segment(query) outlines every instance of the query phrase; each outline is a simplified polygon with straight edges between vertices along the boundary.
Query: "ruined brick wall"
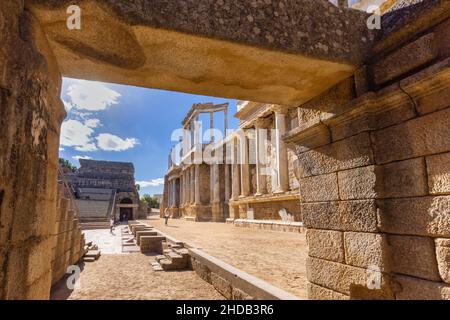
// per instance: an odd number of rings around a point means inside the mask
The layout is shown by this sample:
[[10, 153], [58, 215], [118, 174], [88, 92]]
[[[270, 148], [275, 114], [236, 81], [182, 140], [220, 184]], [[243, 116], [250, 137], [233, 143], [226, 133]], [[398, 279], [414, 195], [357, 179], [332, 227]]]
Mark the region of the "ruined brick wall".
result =
[[[300, 182], [301, 209], [308, 232], [309, 258], [307, 263], [308, 289], [310, 299], [450, 299], [449, 257], [450, 253], [450, 95], [450, 69], [448, 41], [450, 29], [448, 20], [425, 33], [387, 52], [380, 53], [371, 63], [355, 74], [355, 90], [367, 86], [374, 91], [353, 93], [343, 100], [340, 92], [350, 87], [344, 82], [318, 98], [299, 108], [300, 125], [304, 130], [288, 137], [298, 157], [298, 175]], [[321, 108], [313, 107], [317, 103]]]

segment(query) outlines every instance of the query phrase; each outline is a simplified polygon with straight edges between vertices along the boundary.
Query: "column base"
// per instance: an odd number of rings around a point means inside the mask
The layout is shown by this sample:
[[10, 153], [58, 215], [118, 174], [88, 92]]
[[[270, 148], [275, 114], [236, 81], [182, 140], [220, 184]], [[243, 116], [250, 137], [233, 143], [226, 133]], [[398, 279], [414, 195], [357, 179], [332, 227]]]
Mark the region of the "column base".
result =
[[195, 217], [195, 221], [211, 221], [212, 217], [212, 215], [211, 206], [199, 204], [192, 204], [190, 208], [190, 216], [191, 216]]
[[212, 217], [211, 221], [216, 222], [223, 222], [225, 221], [224, 208], [224, 204], [220, 202], [216, 203], [213, 203], [211, 208], [212, 213]]

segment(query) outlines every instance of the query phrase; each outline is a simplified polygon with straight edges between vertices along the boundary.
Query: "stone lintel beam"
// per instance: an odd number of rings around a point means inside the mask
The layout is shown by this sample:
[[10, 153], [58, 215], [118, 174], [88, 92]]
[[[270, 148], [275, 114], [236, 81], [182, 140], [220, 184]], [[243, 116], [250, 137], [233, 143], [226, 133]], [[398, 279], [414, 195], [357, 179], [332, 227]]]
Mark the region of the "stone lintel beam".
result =
[[[62, 73], [65, 76], [224, 97], [289, 105], [298, 105], [321, 93], [338, 82], [352, 75], [353, 71], [367, 56], [375, 36], [366, 26], [367, 15], [361, 11], [339, 8], [325, 0], [274, 0], [270, 1], [198, 0], [173, 1], [153, 0], [26, 0], [26, 6], [41, 22], [53, 48]], [[66, 27], [67, 7], [75, 3], [81, 7], [81, 30], [70, 30]]]

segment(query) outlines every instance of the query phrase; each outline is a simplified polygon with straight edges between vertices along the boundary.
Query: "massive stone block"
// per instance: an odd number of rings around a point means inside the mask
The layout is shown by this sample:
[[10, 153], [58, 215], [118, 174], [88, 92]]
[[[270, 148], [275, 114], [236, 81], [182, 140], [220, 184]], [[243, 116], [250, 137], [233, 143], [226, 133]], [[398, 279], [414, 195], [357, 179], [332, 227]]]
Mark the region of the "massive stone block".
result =
[[304, 178], [313, 175], [317, 175], [369, 165], [373, 164], [373, 159], [370, 144], [369, 133], [363, 133], [358, 135], [303, 153], [299, 154], [298, 157], [300, 168], [300, 177]]
[[388, 263], [389, 259], [387, 251], [387, 243], [385, 235], [374, 233], [368, 233], [344, 232], [345, 254], [345, 262], [350, 265], [366, 268], [369, 267], [376, 267], [383, 271], [389, 271]]
[[395, 279], [400, 285], [400, 290], [396, 294], [396, 299], [401, 300], [450, 300], [450, 286], [445, 284], [441, 282], [435, 282], [431, 281], [423, 280], [417, 278], [405, 276], [396, 276]]
[[388, 235], [387, 239], [389, 244], [389, 248], [391, 260], [391, 268], [393, 272], [412, 276], [428, 280], [436, 281], [440, 281], [436, 258], [434, 241], [430, 238], [424, 237]]
[[73, 3], [69, 1], [37, 0], [28, 0], [27, 4], [30, 10], [39, 17], [49, 36], [63, 74], [72, 77], [122, 83], [148, 87], [290, 105], [304, 102], [350, 76], [355, 67], [363, 60], [370, 49], [375, 32], [368, 30], [366, 26], [367, 15], [360, 11], [339, 9], [326, 0], [314, 1], [255, 1], [249, 4], [228, 0], [150, 1], [141, 0], [123, 1], [78, 1], [82, 15], [81, 30], [68, 30], [66, 26], [66, 8]]
[[310, 177], [302, 179], [300, 186], [300, 195], [303, 202], [312, 202], [325, 201], [338, 200], [339, 198], [338, 181], [336, 173], [328, 174]]
[[369, 272], [365, 269], [330, 261], [309, 257], [307, 263], [307, 272], [308, 280], [313, 283], [348, 296], [353, 299], [375, 298], [382, 299], [394, 299], [394, 293], [389, 286], [391, 281], [387, 275], [381, 274], [380, 289], [368, 289], [368, 282], [370, 281]]
[[394, 199], [378, 200], [377, 204], [379, 208], [378, 215], [379, 227], [381, 231], [391, 233], [398, 234], [415, 235], [437, 237], [447, 237], [450, 233], [450, 196], [442, 196], [440, 197], [426, 197], [399, 199]]
[[345, 259], [344, 257], [345, 253], [344, 252], [343, 233], [338, 231], [324, 230], [308, 229], [306, 235], [307, 242], [309, 251], [308, 252], [309, 256], [319, 258], [330, 260], [343, 263]]
[[428, 177], [429, 192], [436, 195], [441, 194], [450, 194], [450, 153], [441, 154], [432, 156], [426, 158], [426, 163], [427, 167]]
[[380, 84], [389, 81], [434, 59], [438, 54], [437, 42], [433, 33], [430, 33], [403, 47], [375, 64], [373, 68], [375, 83]]
[[377, 232], [377, 222], [375, 200], [359, 200], [357, 201], [344, 201], [328, 202], [306, 203], [302, 203], [301, 207], [305, 225], [308, 228], [333, 230], [365, 232]]
[[450, 284], [450, 239], [446, 239], [442, 238], [443, 239], [435, 239], [436, 251], [436, 255], [438, 266], [440, 276], [443, 281]]
[[[0, 69], [3, 77], [0, 87], [0, 208], [1, 215], [0, 246], [5, 248], [6, 259], [0, 267], [4, 274], [0, 299], [48, 298], [50, 290], [50, 276], [44, 274], [50, 270], [52, 246], [48, 245], [56, 221], [57, 169], [60, 126], [65, 113], [60, 97], [61, 78], [56, 61], [45, 36], [33, 16], [24, 9], [23, 1], [12, 0], [3, 3], [0, 7]], [[33, 286], [38, 280], [40, 285]], [[34, 260], [37, 265], [31, 267]]]
[[450, 139], [447, 138], [450, 136], [450, 107], [449, 108], [391, 127], [373, 133], [375, 159], [377, 163], [383, 163], [439, 153], [450, 151]]

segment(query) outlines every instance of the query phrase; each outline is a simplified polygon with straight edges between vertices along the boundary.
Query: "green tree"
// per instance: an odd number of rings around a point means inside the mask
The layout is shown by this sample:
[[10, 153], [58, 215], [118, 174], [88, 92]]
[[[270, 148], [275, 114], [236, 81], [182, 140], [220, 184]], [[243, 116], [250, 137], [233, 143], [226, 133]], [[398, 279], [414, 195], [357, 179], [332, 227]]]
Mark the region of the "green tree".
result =
[[66, 159], [62, 158], [59, 158], [59, 165], [64, 169], [74, 172], [77, 168], [73, 165]]
[[146, 204], [151, 208], [159, 208], [159, 204], [157, 198], [153, 197], [152, 196], [148, 194], [144, 194], [141, 198], [141, 201]]
[[140, 185], [139, 184], [135, 184], [135, 187], [137, 191], [140, 191]]

